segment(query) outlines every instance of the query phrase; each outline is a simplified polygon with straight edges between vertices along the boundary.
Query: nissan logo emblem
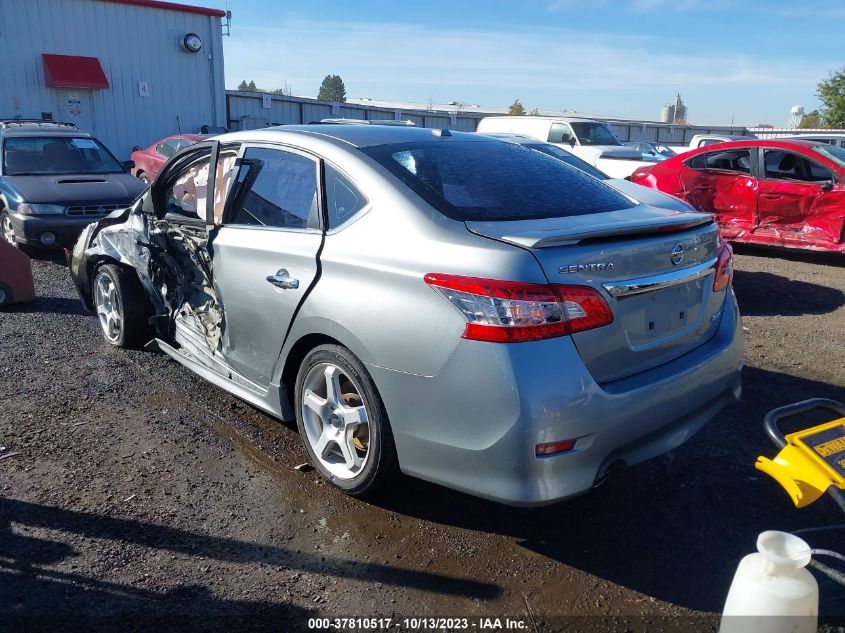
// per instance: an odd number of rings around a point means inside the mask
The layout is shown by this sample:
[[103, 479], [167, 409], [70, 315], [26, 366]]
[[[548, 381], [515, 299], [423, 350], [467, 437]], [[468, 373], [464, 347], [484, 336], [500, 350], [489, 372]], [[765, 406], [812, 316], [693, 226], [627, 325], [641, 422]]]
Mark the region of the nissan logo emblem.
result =
[[680, 265], [684, 258], [685, 249], [682, 243], [677, 243], [672, 249], [670, 253], [670, 258], [673, 265]]

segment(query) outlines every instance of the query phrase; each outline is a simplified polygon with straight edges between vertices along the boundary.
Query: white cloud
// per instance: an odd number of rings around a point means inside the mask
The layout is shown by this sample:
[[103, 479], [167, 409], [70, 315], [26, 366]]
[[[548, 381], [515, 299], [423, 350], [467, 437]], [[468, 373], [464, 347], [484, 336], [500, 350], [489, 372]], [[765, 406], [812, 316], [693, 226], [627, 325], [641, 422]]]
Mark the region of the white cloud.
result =
[[277, 27], [239, 27], [225, 44], [227, 85], [232, 88], [243, 79], [254, 79], [259, 86], [271, 88], [290, 82], [294, 94], [315, 95], [321, 79], [329, 73], [342, 75], [349, 96], [424, 101], [431, 97], [439, 101], [460, 100], [487, 105], [507, 105], [517, 94], [524, 103], [553, 108], [584, 108], [582, 94], [605, 94], [603, 112], [626, 115], [625, 100], [629, 94], [653, 93], [654, 110], [678, 91], [713, 91], [733, 100], [743, 91], [770, 87], [812, 95], [816, 81], [837, 63], [818, 59], [802, 60], [790, 56], [783, 59], [757, 59], [739, 51], [724, 50], [709, 52], [703, 43], [700, 56], [672, 53], [664, 40], [547, 28], [469, 29], [402, 24], [299, 21], [286, 21]]

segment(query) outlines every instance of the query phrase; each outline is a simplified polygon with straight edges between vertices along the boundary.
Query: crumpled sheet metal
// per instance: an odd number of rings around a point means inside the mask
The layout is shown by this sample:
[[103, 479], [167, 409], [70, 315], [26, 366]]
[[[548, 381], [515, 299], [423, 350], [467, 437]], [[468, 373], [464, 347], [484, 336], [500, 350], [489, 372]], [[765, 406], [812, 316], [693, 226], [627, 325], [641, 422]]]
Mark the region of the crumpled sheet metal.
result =
[[818, 251], [837, 252], [845, 254], [845, 232], [842, 227], [845, 223], [845, 208], [827, 217], [818, 215], [807, 218], [800, 222], [785, 222], [781, 217], [761, 217], [758, 225], [752, 231], [744, 220], [732, 220], [722, 215], [717, 219], [721, 233], [727, 239], [739, 242], [799, 248]]
[[125, 223], [103, 227], [88, 250], [88, 254], [101, 254], [134, 268], [158, 315], [168, 315], [172, 318], [190, 318], [203, 334], [210, 349], [215, 351], [219, 345], [224, 320], [223, 309], [218, 302], [210, 278], [210, 262], [201, 261], [199, 253], [205, 253], [206, 237], [204, 229], [195, 231], [164, 221], [150, 221], [142, 214], [130, 214]]

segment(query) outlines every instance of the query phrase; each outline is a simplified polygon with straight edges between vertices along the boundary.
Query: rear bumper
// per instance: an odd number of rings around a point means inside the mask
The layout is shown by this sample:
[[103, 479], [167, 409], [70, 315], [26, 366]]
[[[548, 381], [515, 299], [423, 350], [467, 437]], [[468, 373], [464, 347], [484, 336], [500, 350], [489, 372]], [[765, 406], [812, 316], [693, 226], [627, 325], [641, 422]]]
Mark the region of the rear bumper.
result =
[[[434, 377], [412, 376], [375, 367], [369, 369], [381, 392], [389, 414], [402, 470], [409, 474], [496, 501], [514, 505], [544, 505], [589, 491], [615, 464], [633, 465], [679, 447], [723, 408], [740, 397], [743, 344], [737, 307], [731, 292], [717, 333], [704, 345], [664, 365], [618, 381], [601, 385], [592, 380], [569, 337], [512, 345], [462, 341], [441, 371]], [[571, 439], [577, 440], [573, 450], [553, 456], [535, 457], [535, 445]]]
[[48, 247], [72, 247], [86, 225], [101, 219], [100, 217], [71, 217], [64, 215], [25, 215], [10, 211], [9, 215], [15, 232], [16, 240], [20, 243], [32, 246], [45, 246], [41, 239], [44, 233], [52, 233], [55, 237], [55, 242]]

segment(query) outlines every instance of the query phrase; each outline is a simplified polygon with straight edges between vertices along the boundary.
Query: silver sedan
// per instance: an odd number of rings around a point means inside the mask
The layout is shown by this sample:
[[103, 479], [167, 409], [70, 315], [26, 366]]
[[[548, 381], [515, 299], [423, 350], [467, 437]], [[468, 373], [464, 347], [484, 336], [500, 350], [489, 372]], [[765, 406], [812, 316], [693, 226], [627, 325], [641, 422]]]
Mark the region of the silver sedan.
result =
[[106, 340], [117, 347], [142, 344], [164, 352], [198, 374], [276, 417], [295, 420], [312, 463], [327, 480], [352, 495], [366, 495], [401, 472], [497, 501], [521, 506], [549, 503], [584, 492], [611, 471], [678, 447], [739, 394], [743, 349], [732, 285], [732, 255], [709, 215], [644, 205], [561, 161], [511, 142], [445, 130], [380, 126], [311, 125], [232, 133], [192, 146], [172, 157], [150, 189], [132, 206], [87, 227], [70, 257], [71, 272], [84, 303], [98, 315]]

